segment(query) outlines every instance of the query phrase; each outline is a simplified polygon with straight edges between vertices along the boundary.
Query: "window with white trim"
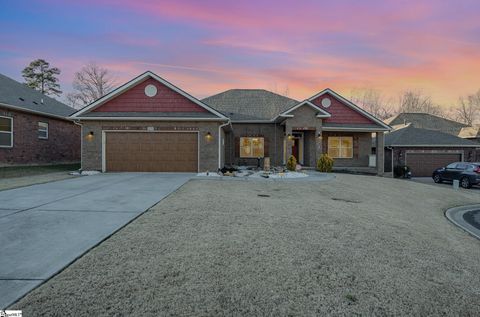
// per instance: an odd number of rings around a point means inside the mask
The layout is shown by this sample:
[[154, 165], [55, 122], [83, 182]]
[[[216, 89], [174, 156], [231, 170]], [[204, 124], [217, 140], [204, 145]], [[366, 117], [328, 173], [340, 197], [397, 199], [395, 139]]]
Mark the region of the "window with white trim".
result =
[[7, 148], [13, 147], [13, 118], [11, 117], [0, 116], [0, 147]]
[[48, 139], [48, 123], [44, 122], [38, 122], [38, 138], [41, 139]]
[[333, 158], [353, 158], [353, 137], [328, 137], [328, 155]]
[[264, 157], [264, 138], [262, 137], [241, 137], [240, 140], [240, 157], [243, 158], [253, 158]]

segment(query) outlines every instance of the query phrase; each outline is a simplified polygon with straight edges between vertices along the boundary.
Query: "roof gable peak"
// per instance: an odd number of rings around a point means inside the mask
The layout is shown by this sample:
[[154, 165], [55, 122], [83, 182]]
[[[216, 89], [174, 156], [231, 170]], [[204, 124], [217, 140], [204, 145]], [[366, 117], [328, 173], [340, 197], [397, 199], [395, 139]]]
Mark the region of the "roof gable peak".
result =
[[212, 108], [203, 102], [196, 98], [149, 70], [148, 70], [143, 73], [122, 85], [76, 112], [70, 117], [73, 119], [81, 118], [81, 115], [92, 111], [109, 101], [120, 95], [141, 83], [150, 78], [156, 81], [170, 89], [186, 98], [197, 105], [203, 108], [209, 112], [222, 119], [228, 120], [228, 118], [221, 113]]

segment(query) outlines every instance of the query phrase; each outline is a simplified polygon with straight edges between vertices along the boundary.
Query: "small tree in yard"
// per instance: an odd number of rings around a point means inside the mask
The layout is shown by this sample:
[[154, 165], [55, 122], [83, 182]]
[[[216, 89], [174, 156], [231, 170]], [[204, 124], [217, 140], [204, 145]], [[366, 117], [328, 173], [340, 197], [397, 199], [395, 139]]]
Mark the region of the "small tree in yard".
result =
[[62, 92], [60, 89], [59, 80], [57, 77], [61, 72], [59, 68], [54, 67], [50, 67], [50, 64], [46, 61], [42, 59], [38, 59], [31, 62], [28, 66], [23, 69], [22, 74], [25, 80], [25, 84], [29, 87], [38, 90], [43, 94], [48, 95], [54, 95], [59, 96]]
[[288, 159], [286, 164], [286, 168], [291, 171], [295, 171], [296, 169], [297, 161], [296, 159], [292, 154]]
[[322, 154], [318, 160], [317, 161], [317, 170], [321, 172], [332, 172], [334, 161], [328, 154]]

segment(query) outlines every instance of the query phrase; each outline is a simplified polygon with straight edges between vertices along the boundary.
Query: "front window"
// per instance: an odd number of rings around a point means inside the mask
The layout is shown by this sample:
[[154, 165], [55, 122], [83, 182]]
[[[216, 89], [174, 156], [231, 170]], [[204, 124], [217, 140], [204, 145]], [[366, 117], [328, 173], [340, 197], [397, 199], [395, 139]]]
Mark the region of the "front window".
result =
[[328, 155], [333, 158], [353, 158], [353, 137], [328, 137]]
[[41, 139], [48, 139], [48, 123], [42, 122], [38, 122], [38, 138]]
[[262, 137], [241, 137], [240, 140], [240, 157], [243, 158], [253, 158], [264, 157], [264, 138]]
[[0, 147], [13, 147], [13, 118], [9, 117], [0, 117]]

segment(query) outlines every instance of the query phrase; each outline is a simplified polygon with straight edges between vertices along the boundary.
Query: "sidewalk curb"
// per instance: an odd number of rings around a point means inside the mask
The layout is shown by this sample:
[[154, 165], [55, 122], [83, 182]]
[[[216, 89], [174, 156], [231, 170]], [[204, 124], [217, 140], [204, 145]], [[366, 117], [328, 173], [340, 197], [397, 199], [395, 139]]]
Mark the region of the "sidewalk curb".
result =
[[446, 218], [454, 224], [471, 235], [475, 237], [480, 240], [480, 230], [476, 228], [464, 220], [463, 215], [468, 212], [474, 210], [480, 210], [480, 204], [473, 205], [469, 205], [451, 208], [446, 210], [445, 213]]

